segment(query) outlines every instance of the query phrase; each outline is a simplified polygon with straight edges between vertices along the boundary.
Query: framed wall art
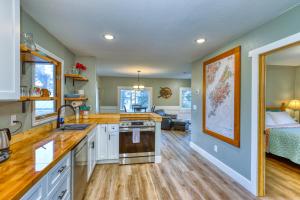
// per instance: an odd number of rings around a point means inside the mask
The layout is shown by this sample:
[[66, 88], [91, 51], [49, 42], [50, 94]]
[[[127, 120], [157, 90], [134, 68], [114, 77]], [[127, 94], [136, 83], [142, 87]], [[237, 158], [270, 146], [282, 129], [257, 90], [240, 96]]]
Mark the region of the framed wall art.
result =
[[204, 62], [203, 67], [203, 132], [219, 139], [235, 146], [240, 147], [240, 70], [241, 50], [240, 46], [221, 54]]

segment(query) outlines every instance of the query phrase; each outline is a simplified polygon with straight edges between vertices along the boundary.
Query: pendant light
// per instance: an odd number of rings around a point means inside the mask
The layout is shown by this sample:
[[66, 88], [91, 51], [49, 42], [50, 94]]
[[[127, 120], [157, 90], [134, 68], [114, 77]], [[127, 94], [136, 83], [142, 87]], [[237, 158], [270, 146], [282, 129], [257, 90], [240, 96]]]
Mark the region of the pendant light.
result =
[[140, 85], [140, 72], [142, 71], [139, 70], [137, 71], [138, 75], [138, 85], [134, 85], [133, 88], [133, 89], [138, 90], [146, 88], [142, 85]]

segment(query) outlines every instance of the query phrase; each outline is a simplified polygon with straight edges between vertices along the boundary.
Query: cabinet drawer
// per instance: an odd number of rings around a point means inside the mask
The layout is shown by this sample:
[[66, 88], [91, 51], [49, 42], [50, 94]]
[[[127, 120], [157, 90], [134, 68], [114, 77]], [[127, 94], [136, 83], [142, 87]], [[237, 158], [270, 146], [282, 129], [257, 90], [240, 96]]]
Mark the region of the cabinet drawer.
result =
[[49, 194], [48, 199], [51, 200], [65, 200], [70, 199], [71, 191], [71, 182], [70, 169], [60, 180], [58, 184], [55, 187], [51, 193]]
[[55, 166], [54, 167], [54, 168], [49, 171], [48, 176], [48, 191], [50, 192], [61, 179], [68, 171], [70, 171], [71, 162], [71, 158], [70, 153], [69, 153]]
[[119, 125], [117, 124], [108, 124], [107, 126], [108, 132], [118, 132], [119, 130]]
[[44, 200], [46, 196], [46, 186], [47, 180], [45, 176], [42, 180], [41, 180], [30, 189], [21, 199], [22, 200]]

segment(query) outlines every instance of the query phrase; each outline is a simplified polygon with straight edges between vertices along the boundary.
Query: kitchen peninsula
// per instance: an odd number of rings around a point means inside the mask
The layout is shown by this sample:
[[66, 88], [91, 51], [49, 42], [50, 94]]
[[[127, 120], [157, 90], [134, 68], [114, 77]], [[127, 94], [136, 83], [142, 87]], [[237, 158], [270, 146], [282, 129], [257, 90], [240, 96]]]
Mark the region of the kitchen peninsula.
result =
[[[88, 119], [81, 119], [77, 121], [72, 118], [67, 121], [67, 123], [75, 124], [89, 124], [88, 128], [81, 130], [64, 131], [55, 129], [55, 123], [47, 124], [13, 136], [11, 143], [11, 154], [8, 160], [0, 164], [0, 170], [1, 174], [0, 183], [0, 199], [28, 199], [28, 190], [31, 195], [38, 195], [30, 192], [35, 189], [41, 197], [50, 198], [49, 195], [54, 195], [63, 196], [69, 194], [68, 199], [71, 199], [72, 190], [70, 186], [61, 192], [57, 192], [50, 188], [50, 180], [54, 176], [52, 172], [57, 172], [67, 171], [63, 178], [69, 176], [70, 181], [72, 166], [71, 157], [72, 149], [84, 139], [94, 132], [95, 135], [96, 149], [94, 157], [96, 163], [100, 163], [98, 154], [104, 153], [98, 151], [102, 149], [98, 144], [101, 127], [105, 126], [108, 132], [113, 128], [118, 130], [120, 121], [124, 119], [129, 120], [150, 120], [155, 122], [155, 162], [160, 163], [160, 124], [162, 120], [160, 116], [152, 113], [134, 114], [129, 114], [91, 114]], [[107, 148], [115, 147], [119, 151], [119, 144]], [[40, 190], [36, 185], [43, 183]], [[65, 164], [59, 167], [60, 164], [65, 162]], [[110, 160], [108, 156], [106, 163]], [[93, 173], [89, 172], [90, 176]]]

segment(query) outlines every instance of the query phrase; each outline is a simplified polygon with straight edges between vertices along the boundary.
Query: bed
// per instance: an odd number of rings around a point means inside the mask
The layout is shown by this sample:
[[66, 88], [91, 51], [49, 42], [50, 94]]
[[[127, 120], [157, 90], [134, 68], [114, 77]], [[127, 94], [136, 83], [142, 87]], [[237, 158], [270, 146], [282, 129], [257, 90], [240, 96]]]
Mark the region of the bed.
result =
[[282, 157], [286, 158], [290, 160], [295, 163], [300, 164], [300, 124], [293, 119], [286, 111], [285, 113], [285, 108], [281, 107], [276, 110], [270, 107], [267, 107], [266, 118], [266, 127], [265, 134], [266, 148], [266, 152]]

